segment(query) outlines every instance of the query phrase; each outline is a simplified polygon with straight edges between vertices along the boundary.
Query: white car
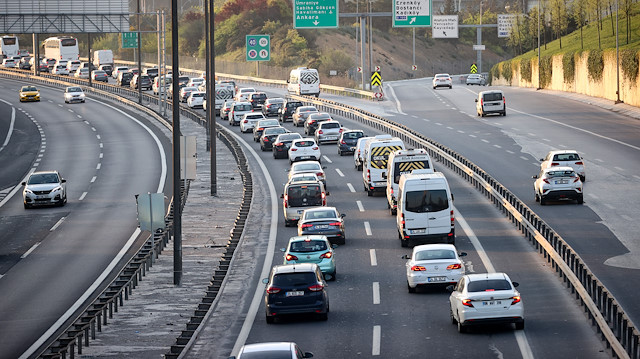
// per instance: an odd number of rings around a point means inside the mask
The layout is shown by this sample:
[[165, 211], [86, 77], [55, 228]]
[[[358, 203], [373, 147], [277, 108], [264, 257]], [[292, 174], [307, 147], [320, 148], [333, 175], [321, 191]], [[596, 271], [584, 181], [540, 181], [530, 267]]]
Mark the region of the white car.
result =
[[326, 176], [324, 170], [326, 167], [321, 166], [320, 162], [312, 161], [302, 161], [291, 164], [288, 174], [288, 183], [291, 183], [294, 176], [302, 174], [308, 174], [315, 175], [316, 179], [322, 182], [326, 189]]
[[80, 67], [81, 63], [81, 61], [77, 60], [72, 60], [67, 62], [67, 69], [68, 69], [70, 73], [74, 73]]
[[195, 78], [190, 78], [190, 79], [186, 86], [189, 87], [195, 87], [197, 88], [206, 81], [205, 80], [203, 77], [193, 77]]
[[84, 103], [85, 101], [85, 95], [81, 87], [77, 86], [68, 86], [70, 87], [66, 87], [64, 94], [64, 99], [65, 103], [77, 102], [81, 102]]
[[318, 177], [315, 173], [309, 172], [302, 172], [300, 173], [290, 174], [289, 177], [287, 184], [292, 183], [300, 182], [317, 181], [315, 182], [320, 181]]
[[314, 353], [307, 352], [303, 352], [296, 343], [290, 342], [266, 342], [264, 343], [245, 344], [240, 350], [237, 357], [229, 357], [229, 359], [261, 358], [267, 358], [278, 357], [295, 359], [306, 358], [312, 358]]
[[[266, 119], [262, 113], [256, 112], [248, 112], [243, 115], [240, 121], [240, 131], [244, 133], [252, 132], [254, 128], [258, 121], [264, 120]], [[235, 107], [237, 105], [234, 105], [234, 109]], [[231, 111], [234, 112], [236, 111]]]
[[118, 73], [123, 72], [127, 72], [129, 71], [129, 67], [125, 66], [118, 66], [112, 71], [112, 75], [113, 79], [116, 79], [118, 75]]
[[556, 151], [551, 151], [542, 159], [540, 159], [541, 163], [541, 169], [544, 169], [555, 166], [566, 166], [570, 167], [579, 175], [582, 182], [585, 182], [586, 178], [584, 164], [584, 162], [580, 155], [574, 150], [560, 150]]
[[320, 149], [314, 139], [310, 138], [301, 138], [303, 139], [294, 140], [291, 145], [288, 151], [288, 156], [290, 164], [297, 161], [310, 160], [321, 161], [321, 154]]
[[180, 102], [186, 102], [190, 94], [191, 93], [197, 91], [198, 91], [197, 87], [191, 86], [186, 86], [182, 88], [181, 87], [179, 94], [179, 98]]
[[14, 59], [4, 58], [2, 62], [2, 66], [8, 68], [15, 68], [16, 66], [16, 62]]
[[450, 244], [427, 244], [415, 246], [411, 256], [403, 256], [404, 259], [408, 259], [405, 266], [406, 270], [407, 284], [409, 293], [415, 293], [418, 286], [437, 284], [456, 284], [465, 273], [465, 267], [460, 257], [465, 256], [466, 252], [458, 253], [454, 245]]
[[59, 75], [69, 75], [69, 73], [65, 65], [55, 65], [53, 69], [52, 74]]
[[238, 101], [247, 101], [250, 93], [257, 92], [255, 88], [251, 88], [247, 87], [249, 88], [241, 88], [237, 91], [235, 100]]
[[578, 204], [583, 204], [583, 184], [578, 175], [571, 167], [565, 166], [555, 166], [540, 170], [539, 174], [532, 177], [535, 179], [534, 186], [535, 198], [536, 202], [540, 202], [541, 205], [545, 205], [549, 200], [576, 200]]
[[452, 79], [450, 75], [446, 73], [442, 73], [444, 74], [436, 74], [433, 79], [432, 85], [434, 90], [435, 89], [439, 87], [447, 87], [451, 89], [452, 87]]
[[49, 205], [56, 205], [63, 206], [67, 202], [66, 181], [57, 171], [40, 171], [38, 172], [33, 172], [26, 181], [21, 183], [24, 187], [23, 192], [23, 201], [25, 210], [34, 206]]
[[496, 113], [503, 116], [506, 116], [506, 99], [503, 92], [500, 90], [491, 90], [487, 91], [478, 92], [478, 96], [475, 100], [476, 104], [476, 109], [477, 115], [483, 117], [487, 115]]
[[511, 281], [506, 273], [486, 273], [482, 274], [471, 274], [463, 276], [455, 287], [450, 285], [448, 289], [453, 291], [449, 297], [451, 322], [457, 324], [459, 333], [466, 332], [468, 326], [486, 324], [505, 323], [514, 323], [517, 330], [524, 330], [524, 309], [520, 293], [515, 289], [520, 284]]
[[74, 77], [77, 78], [84, 79], [88, 79], [89, 77], [89, 69], [87, 68], [77, 68], [75, 72], [74, 73]]
[[205, 92], [197, 91], [192, 91], [187, 99], [187, 105], [191, 108], [198, 108], [196, 107], [202, 108], [203, 106], [203, 101], [206, 94]]
[[[233, 102], [227, 116], [228, 118], [229, 124], [234, 125], [241, 125], [244, 115], [253, 112], [253, 109], [250, 103], [245, 101], [246, 102]], [[247, 132], [241, 128], [241, 132]]]

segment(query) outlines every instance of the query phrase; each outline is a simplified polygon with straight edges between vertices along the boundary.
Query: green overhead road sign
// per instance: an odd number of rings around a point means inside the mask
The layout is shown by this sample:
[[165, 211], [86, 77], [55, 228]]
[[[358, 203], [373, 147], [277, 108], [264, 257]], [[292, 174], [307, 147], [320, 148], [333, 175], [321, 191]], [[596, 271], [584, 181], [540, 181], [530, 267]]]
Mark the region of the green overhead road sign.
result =
[[246, 61], [270, 61], [270, 35], [246, 35]]
[[432, 27], [432, 0], [394, 0], [393, 5], [393, 27]]
[[138, 46], [138, 36], [137, 32], [123, 32], [122, 35], [122, 48], [137, 48]]
[[337, 0], [294, 0], [293, 23], [293, 28], [338, 28], [338, 4]]

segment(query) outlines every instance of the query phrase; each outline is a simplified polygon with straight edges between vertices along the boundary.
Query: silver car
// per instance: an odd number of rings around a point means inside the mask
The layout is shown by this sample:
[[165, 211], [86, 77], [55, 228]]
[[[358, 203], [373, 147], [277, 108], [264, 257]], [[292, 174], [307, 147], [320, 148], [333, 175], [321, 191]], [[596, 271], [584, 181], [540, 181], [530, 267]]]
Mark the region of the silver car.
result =
[[333, 142], [338, 141], [338, 139], [343, 130], [343, 129], [340, 123], [332, 120], [319, 123], [316, 131], [315, 132], [315, 138], [317, 143], [321, 144], [325, 142]]
[[24, 187], [23, 192], [23, 201], [25, 210], [34, 206], [51, 205], [56, 205], [63, 206], [67, 202], [66, 181], [57, 171], [39, 171], [31, 174], [26, 182], [21, 183]]

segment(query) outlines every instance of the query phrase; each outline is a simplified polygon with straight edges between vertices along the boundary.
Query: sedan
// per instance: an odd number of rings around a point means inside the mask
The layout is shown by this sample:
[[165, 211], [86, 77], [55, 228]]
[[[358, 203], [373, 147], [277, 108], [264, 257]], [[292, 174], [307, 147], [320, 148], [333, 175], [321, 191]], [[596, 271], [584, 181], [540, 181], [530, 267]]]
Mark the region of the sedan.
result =
[[471, 274], [463, 276], [455, 287], [451, 286], [446, 288], [452, 292], [449, 299], [450, 307], [450, 315], [452, 323], [457, 324], [459, 333], [466, 332], [468, 326], [474, 325], [504, 323], [514, 323], [517, 330], [524, 330], [524, 309], [520, 294], [515, 288], [520, 285], [516, 282], [512, 282], [506, 273], [486, 273], [484, 274]]
[[403, 256], [404, 259], [408, 259], [405, 266], [406, 268], [407, 284], [409, 293], [415, 293], [418, 286], [422, 286], [436, 284], [456, 284], [465, 273], [464, 265], [460, 257], [465, 256], [465, 252], [458, 254], [453, 244], [427, 244], [423, 245], [415, 246], [411, 256]]
[[316, 107], [314, 106], [301, 106], [297, 108], [296, 109], [292, 116], [294, 126], [298, 127], [303, 126], [305, 121], [306, 121], [307, 116], [311, 113], [317, 113], [318, 111]]
[[78, 68], [74, 73], [74, 77], [77, 78], [84, 79], [88, 79], [89, 77], [89, 69], [87, 68]]
[[304, 123], [304, 133], [312, 137], [315, 133], [317, 128], [321, 122], [327, 121], [331, 121], [332, 119], [331, 115], [327, 113], [323, 112], [321, 113], [312, 113], [308, 115]]
[[195, 91], [198, 91], [197, 87], [190, 86], [186, 86], [182, 88], [181, 87], [179, 94], [179, 98], [180, 102], [187, 102], [187, 100], [190, 94]]
[[550, 151], [544, 158], [540, 159], [541, 163], [541, 169], [544, 169], [555, 166], [566, 166], [570, 167], [579, 175], [582, 182], [585, 182], [586, 178], [585, 171], [584, 162], [580, 155], [574, 150], [560, 150], [556, 151]]
[[96, 81], [107, 82], [108, 82], [108, 75], [106, 71], [102, 70], [95, 70], [91, 72], [92, 80]]
[[197, 91], [193, 91], [195, 92], [191, 92], [187, 100], [187, 105], [191, 108], [202, 108], [203, 106], [203, 101], [206, 93], [205, 92]]
[[264, 116], [267, 117], [274, 116], [278, 116], [278, 111], [284, 103], [286, 101], [282, 98], [268, 98], [263, 105], [261, 110]]
[[486, 84], [484, 77], [479, 74], [470, 74], [469, 76], [468, 74], [466, 81], [466, 85], [479, 85], [481, 86]]
[[333, 248], [336, 246], [330, 243], [326, 236], [320, 235], [308, 235], [306, 236], [296, 236], [290, 238], [287, 248], [282, 248], [284, 255], [284, 260], [283, 264], [314, 263], [319, 266], [326, 280], [336, 280], [336, 266]]
[[64, 94], [64, 97], [65, 103], [80, 102], [84, 103], [85, 101], [85, 95], [81, 87], [77, 86], [66, 87]]
[[346, 153], [354, 153], [357, 142], [359, 138], [365, 137], [364, 131], [360, 130], [346, 130], [341, 133], [337, 144], [338, 150], [338, 154], [341, 156]]
[[433, 79], [433, 84], [432, 82], [433, 89], [435, 89], [439, 87], [447, 87], [452, 88], [452, 79], [450, 75], [445, 73], [443, 74], [436, 74]]
[[535, 200], [542, 205], [546, 204], [548, 200], [576, 200], [578, 204], [583, 204], [583, 186], [580, 178], [571, 167], [564, 166], [557, 166], [544, 169], [537, 175], [532, 177], [535, 179], [534, 186]]
[[273, 119], [263, 119], [265, 120], [261, 120], [256, 123], [253, 129], [253, 138], [254, 142], [259, 142], [262, 134], [265, 129], [271, 127], [278, 127], [281, 125], [280, 124], [277, 120]]
[[232, 100], [226, 100], [222, 106], [220, 110], [220, 116], [221, 120], [229, 120], [229, 118], [228, 116], [234, 103], [234, 101]]
[[266, 342], [262, 343], [247, 344], [241, 347], [237, 357], [233, 356], [229, 357], [229, 359], [244, 359], [267, 358], [280, 358], [289, 359], [312, 358], [314, 353], [308, 352], [303, 352], [296, 343], [290, 342]]
[[344, 245], [346, 241], [345, 233], [344, 220], [345, 214], [340, 214], [335, 207], [317, 207], [304, 210], [298, 222], [298, 235], [323, 235], [327, 237], [331, 243], [334, 243]]
[[67, 70], [66, 65], [55, 65], [53, 69], [52, 74], [59, 75], [69, 75], [69, 71]]
[[[264, 116], [260, 113], [255, 112], [249, 112], [245, 113], [240, 121], [240, 131], [243, 133], [252, 132], [255, 126], [258, 121], [265, 120]], [[247, 104], [242, 106], [251, 106]]]
[[306, 174], [310, 173], [316, 175], [317, 179], [321, 181], [326, 189], [326, 176], [324, 170], [327, 167], [321, 166], [319, 162], [313, 161], [300, 161], [292, 164], [289, 170], [288, 175], [288, 180], [289, 182], [294, 175], [305, 173]]
[[321, 154], [320, 149], [314, 139], [306, 138], [294, 140], [291, 145], [288, 151], [288, 156], [290, 164], [297, 161], [310, 160], [321, 161]]
[[40, 101], [40, 93], [38, 89], [34, 86], [30, 85], [25, 85], [27, 86], [22, 86], [19, 93], [20, 101], [20, 102], [31, 101]]
[[289, 131], [283, 127], [279, 126], [274, 127], [269, 127], [264, 130], [260, 138], [260, 147], [262, 151], [272, 150], [273, 144], [276, 138], [281, 134], [288, 133]]
[[24, 187], [23, 192], [23, 201], [25, 209], [40, 205], [56, 205], [63, 206], [67, 202], [66, 181], [57, 171], [40, 171], [38, 172], [33, 172], [29, 177], [26, 182], [21, 182]]
[[303, 137], [297, 133], [287, 133], [283, 134], [277, 136], [273, 142], [272, 147], [273, 156], [275, 159], [282, 158], [288, 158], [288, 151], [293, 140], [300, 139]]

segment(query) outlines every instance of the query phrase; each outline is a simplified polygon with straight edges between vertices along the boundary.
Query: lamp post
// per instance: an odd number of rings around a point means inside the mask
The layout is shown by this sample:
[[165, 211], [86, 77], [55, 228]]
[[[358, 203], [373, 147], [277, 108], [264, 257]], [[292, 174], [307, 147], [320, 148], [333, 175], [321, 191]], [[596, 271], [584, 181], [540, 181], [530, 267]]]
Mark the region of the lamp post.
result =
[[541, 4], [541, 0], [538, 0], [538, 4], [537, 15], [538, 19], [537, 24], [537, 35], [538, 55], [538, 81], [537, 90], [541, 90], [540, 81], [541, 66], [540, 47], [540, 18]]
[[619, 0], [616, 0], [616, 85], [617, 87], [616, 92], [617, 98], [614, 104], [618, 104], [623, 102], [620, 98], [620, 85], [619, 74], [620, 70], [619, 63], [619, 37], [618, 33], [619, 25], [618, 15], [619, 11]]

